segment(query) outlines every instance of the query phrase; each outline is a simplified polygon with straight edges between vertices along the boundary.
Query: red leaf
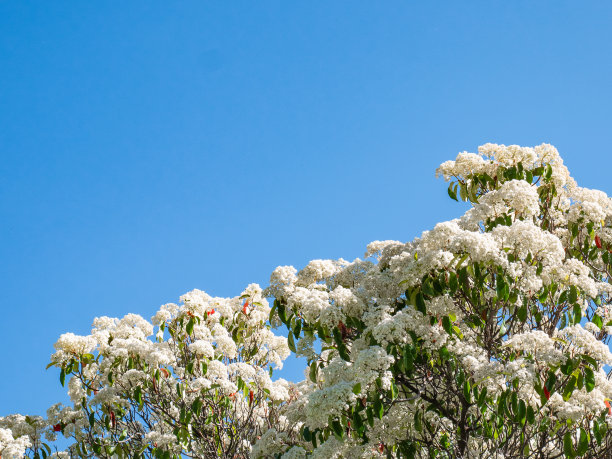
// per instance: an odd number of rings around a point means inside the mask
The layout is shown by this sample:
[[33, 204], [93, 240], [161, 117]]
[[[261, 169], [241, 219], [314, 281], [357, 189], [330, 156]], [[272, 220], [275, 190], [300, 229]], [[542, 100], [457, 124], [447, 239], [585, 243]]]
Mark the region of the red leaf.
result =
[[543, 388], [544, 394], [547, 400], [549, 400], [550, 396], [550, 394], [549, 390], [545, 387]]
[[53, 431], [56, 432], [62, 431], [61, 430], [61, 424], [57, 424], [53, 426]]
[[602, 244], [600, 239], [599, 236], [595, 236], [595, 242], [597, 247], [601, 249], [602, 248]]
[[116, 422], [115, 413], [112, 411], [110, 411], [110, 415], [111, 427], [114, 428], [116, 427]]
[[246, 300], [243, 306], [242, 312], [246, 315], [247, 313], [247, 308], [249, 303], [247, 299], [247, 302]]
[[164, 378], [168, 378], [170, 376], [170, 372], [166, 369], [164, 368], [160, 368], [160, 372], [163, 374]]
[[254, 395], [253, 390], [250, 390], [249, 393], [249, 404], [252, 404], [254, 397]]
[[611, 415], [612, 415], [612, 407], [608, 400], [604, 400], [604, 404], [608, 407], [608, 414]]

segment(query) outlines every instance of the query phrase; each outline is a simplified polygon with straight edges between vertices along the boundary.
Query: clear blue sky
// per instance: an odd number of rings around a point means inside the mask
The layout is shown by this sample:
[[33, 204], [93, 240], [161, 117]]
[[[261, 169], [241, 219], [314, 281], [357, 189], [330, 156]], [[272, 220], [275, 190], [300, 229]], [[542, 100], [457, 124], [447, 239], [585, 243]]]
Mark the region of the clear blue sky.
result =
[[[95, 316], [137, 313], [149, 318], [161, 305], [196, 287], [218, 296], [236, 296], [250, 281], [265, 285], [277, 264], [303, 265], [312, 258], [361, 257], [368, 242], [377, 239], [410, 240], [439, 221], [459, 216], [463, 209], [448, 199], [443, 181], [433, 178], [437, 164], [486, 142], [557, 145], [578, 182], [612, 193], [609, 176], [612, 169], [612, 10], [608, 2], [523, 1], [443, 2], [188, 2], [136, 1], [81, 2], [0, 1], [0, 302], [3, 314], [0, 324], [0, 416], [13, 412], [42, 413], [49, 404], [65, 398], [55, 370], [44, 371], [55, 340], [63, 332], [87, 333]], [[298, 366], [292, 364], [286, 376], [299, 380]]]

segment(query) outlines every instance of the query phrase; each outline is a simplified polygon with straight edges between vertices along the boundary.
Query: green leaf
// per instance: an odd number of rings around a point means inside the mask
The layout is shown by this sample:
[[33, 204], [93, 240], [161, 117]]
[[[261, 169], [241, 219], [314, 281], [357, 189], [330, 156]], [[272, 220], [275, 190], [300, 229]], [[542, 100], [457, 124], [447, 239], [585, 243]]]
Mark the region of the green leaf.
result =
[[296, 339], [299, 338], [302, 326], [302, 321], [300, 320], [296, 320], [296, 323], [293, 330], [293, 333]]
[[419, 411], [416, 411], [414, 415], [414, 423], [415, 429], [419, 432], [423, 431], [422, 430], [422, 428], [421, 415]]
[[458, 326], [454, 326], [452, 327], [454, 332], [458, 337], [459, 339], [463, 339], [463, 334]]
[[582, 314], [582, 309], [580, 305], [576, 303], [573, 307], [574, 320], [574, 324], [578, 324], [581, 320]]
[[549, 181], [551, 179], [553, 171], [551, 164], [549, 164], [551, 163], [547, 164], [545, 173], [544, 177], [546, 181]]
[[439, 349], [439, 354], [442, 360], [445, 361], [450, 359], [451, 357], [451, 355], [447, 348], [444, 346]]
[[601, 445], [602, 439], [603, 438], [601, 433], [599, 429], [601, 429], [597, 420], [593, 420], [593, 428], [592, 430], [598, 445]]
[[426, 295], [431, 296], [435, 296], [435, 292], [433, 288], [431, 279], [430, 278], [426, 278], [424, 282], [422, 284], [422, 292]]
[[352, 427], [359, 432], [362, 431], [364, 425], [363, 420], [359, 412], [355, 411], [353, 414], [352, 419], [353, 419], [353, 423]]
[[469, 381], [466, 379], [463, 384], [463, 394], [465, 399], [469, 404], [471, 401], [471, 393], [470, 391], [471, 389]]
[[422, 293], [423, 292], [419, 292], [416, 297], [416, 309], [425, 315], [426, 313], [426, 309], [424, 297]]
[[379, 399], [377, 399], [374, 403], [374, 412], [376, 416], [381, 420], [384, 414], [384, 407], [382, 401]]
[[344, 430], [341, 424], [338, 420], [334, 420], [333, 422], [332, 420], [331, 426], [335, 436], [339, 439], [341, 440], [343, 438], [344, 434]]
[[506, 288], [506, 283], [503, 277], [504, 276], [497, 276], [496, 289], [497, 297], [503, 301], [505, 300], [504, 295]]
[[448, 190], [448, 194], [450, 198], [456, 200], [454, 201], [458, 201], [456, 194], [456, 193], [453, 189], [454, 182], [451, 182], [449, 185]]
[[188, 335], [190, 335], [192, 334], [195, 323], [195, 318], [193, 317], [191, 317], [188, 322], [186, 326], [186, 330]]
[[343, 344], [342, 346], [338, 347], [339, 354], [342, 359], [346, 361], [350, 362], [350, 356], [347, 349]]
[[522, 322], [525, 322], [527, 318], [527, 308], [525, 304], [522, 304], [517, 311], [517, 315], [518, 319]]
[[139, 386], [137, 386], [134, 390], [134, 398], [138, 404], [139, 406], [140, 411], [142, 411], [143, 407], [143, 405], [142, 388]]
[[397, 398], [398, 394], [398, 390], [394, 380], [391, 380], [391, 386], [390, 391], [391, 395], [391, 399], [394, 400]]
[[88, 418], [90, 427], [93, 427], [95, 422], [95, 412], [91, 412]]
[[552, 395], [553, 389], [557, 379], [556, 374], [552, 371], [549, 370], [548, 375], [548, 377], [545, 384], [546, 388], [551, 392]]
[[563, 438], [563, 444], [564, 452], [566, 456], [573, 459], [576, 455], [573, 447], [572, 438], [571, 432], [567, 431]]
[[272, 322], [273, 322], [274, 315], [277, 309], [277, 301], [279, 300], [275, 300], [275, 301], [272, 308], [271, 308], [269, 316], [269, 321]]
[[456, 274], [453, 271], [449, 276], [449, 287], [451, 291], [451, 293], [455, 293], [458, 287], [458, 283]]
[[559, 327], [561, 330], [565, 328], [567, 325], [567, 316], [565, 313], [561, 318], [561, 319]]
[[599, 367], [597, 360], [596, 360], [592, 357], [582, 353], [581, 358], [589, 364], [594, 369], [598, 369]]
[[486, 401], [487, 389], [485, 386], [480, 392], [477, 403], [479, 407], [483, 407]]
[[584, 455], [588, 450], [589, 446], [589, 436], [585, 429], [581, 427], [580, 430], [580, 435], [578, 444], [577, 449], [577, 455], [580, 456]]
[[577, 288], [573, 285], [570, 287], [570, 291], [568, 297], [568, 301], [571, 303], [575, 303], [577, 300], [578, 295]]
[[592, 369], [588, 367], [584, 367], [584, 375], [585, 385], [587, 392], [591, 392], [594, 389], [595, 385], [595, 377], [594, 373]]
[[354, 385], [352, 390], [355, 395], [359, 395], [361, 391], [361, 383], [358, 383]]
[[595, 324], [600, 330], [603, 326], [603, 319], [598, 315], [594, 315], [592, 319], [592, 323]]
[[198, 416], [200, 415], [202, 406], [203, 406], [203, 402], [200, 397], [197, 397], [194, 401], [191, 406], [192, 411]]
[[533, 425], [535, 422], [535, 414], [534, 410], [532, 406], [527, 406], [526, 417], [526, 418], [530, 425], [531, 424]]
[[281, 321], [285, 324], [287, 324], [286, 309], [284, 305], [282, 303], [278, 302], [278, 314]]
[[288, 346], [290, 350], [294, 353], [296, 353], [296, 347], [293, 333], [289, 332], [288, 337]]
[[309, 374], [310, 380], [314, 383], [318, 382], [317, 381], [318, 368], [318, 364], [317, 361], [311, 362]]
[[65, 378], [66, 374], [64, 368], [62, 368], [60, 374], [59, 378], [60, 380], [61, 385], [64, 386], [65, 384]]
[[452, 335], [452, 324], [450, 319], [448, 316], [444, 316], [442, 319], [442, 324], [445, 331], [450, 335]]
[[467, 201], [468, 199], [467, 190], [463, 183], [460, 183], [459, 186], [460, 196], [462, 201]]
[[310, 442], [312, 438], [310, 430], [308, 427], [309, 426], [304, 426], [302, 431], [302, 435], [304, 439], [306, 442]]
[[517, 412], [519, 422], [523, 425], [525, 424], [527, 411], [525, 402], [521, 399], [518, 403], [518, 414]]
[[577, 380], [576, 376], [571, 375], [571, 377], [566, 384], [563, 393], [563, 398], [565, 401], [569, 400], [569, 399], [575, 388]]
[[[464, 261], [468, 258], [469, 254], [464, 254], [458, 261], [456, 265], [456, 269], [459, 270], [460, 267]], [[460, 280], [463, 284], [464, 282], [464, 281], [461, 277], [461, 272], [459, 273], [460, 277]], [[467, 276], [466, 279], [467, 281]]]

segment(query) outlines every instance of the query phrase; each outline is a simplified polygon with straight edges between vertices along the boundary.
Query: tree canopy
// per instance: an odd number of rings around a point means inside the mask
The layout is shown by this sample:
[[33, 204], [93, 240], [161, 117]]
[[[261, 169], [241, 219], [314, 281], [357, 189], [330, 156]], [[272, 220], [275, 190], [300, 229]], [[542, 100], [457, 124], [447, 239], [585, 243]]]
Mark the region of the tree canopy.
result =
[[[121, 319], [97, 318], [90, 336], [61, 335], [49, 365], [58, 369], [73, 404], [52, 406], [45, 417], [14, 415], [0, 418], [0, 452], [3, 457], [188, 457], [319, 458], [396, 457], [419, 458], [598, 458], [612, 456], [612, 384], [608, 377], [612, 356], [608, 347], [612, 326], [610, 271], [612, 267], [612, 201], [604, 192], [578, 187], [554, 147], [544, 144], [533, 148], [487, 144], [477, 154], [465, 152], [439, 166], [437, 174], [449, 182], [448, 197], [472, 204], [460, 219], [440, 223], [411, 242], [375, 241], [368, 245], [364, 260], [314, 260], [301, 270], [282, 265], [273, 272], [267, 289], [252, 284], [236, 298], [214, 298], [197, 289], [183, 296], [179, 304], [163, 305], [150, 322], [132, 313]], [[306, 380], [296, 384], [274, 378], [273, 372], [290, 353], [303, 357]], [[60, 433], [73, 441], [65, 452], [53, 452], [53, 440]]]

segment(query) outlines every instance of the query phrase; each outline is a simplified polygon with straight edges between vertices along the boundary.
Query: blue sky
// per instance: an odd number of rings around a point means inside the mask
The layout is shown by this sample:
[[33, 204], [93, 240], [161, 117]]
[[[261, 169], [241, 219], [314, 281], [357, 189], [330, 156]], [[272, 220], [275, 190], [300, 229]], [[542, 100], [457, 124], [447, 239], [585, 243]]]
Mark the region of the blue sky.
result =
[[[433, 175], [437, 164], [486, 142], [531, 145], [548, 142], [557, 146], [578, 183], [610, 192], [612, 117], [612, 9], [609, 3], [548, 1], [418, 2], [187, 2], [137, 1], [80, 2], [0, 1], [0, 247], [0, 352], [4, 378], [0, 378], [0, 413], [43, 413], [47, 406], [65, 398], [55, 370], [44, 371], [55, 340], [63, 332], [88, 333], [93, 317], [138, 313], [149, 318], [161, 304], [178, 300], [179, 295], [196, 287], [218, 296], [235, 296], [251, 281], [265, 285], [277, 264], [301, 266], [315, 258], [362, 257], [367, 242], [378, 239], [410, 240], [439, 221], [459, 216], [464, 208], [448, 199], [444, 182]], [[287, 365], [286, 378], [300, 379], [299, 363]]]

